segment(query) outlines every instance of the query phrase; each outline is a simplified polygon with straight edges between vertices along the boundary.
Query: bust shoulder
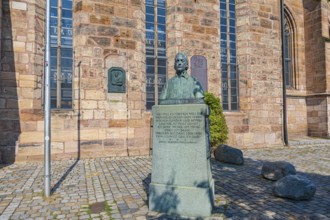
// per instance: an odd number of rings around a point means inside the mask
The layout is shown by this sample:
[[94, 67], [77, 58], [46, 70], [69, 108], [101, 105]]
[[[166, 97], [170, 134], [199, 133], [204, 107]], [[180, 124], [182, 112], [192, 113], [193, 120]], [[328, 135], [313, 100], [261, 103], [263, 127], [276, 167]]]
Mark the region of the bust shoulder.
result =
[[178, 77], [179, 76], [175, 75], [173, 76], [169, 79], [168, 80], [169, 84], [170, 83], [176, 80]]
[[192, 79], [195, 84], [201, 87], [201, 84], [200, 84], [199, 80], [192, 76], [191, 77]]

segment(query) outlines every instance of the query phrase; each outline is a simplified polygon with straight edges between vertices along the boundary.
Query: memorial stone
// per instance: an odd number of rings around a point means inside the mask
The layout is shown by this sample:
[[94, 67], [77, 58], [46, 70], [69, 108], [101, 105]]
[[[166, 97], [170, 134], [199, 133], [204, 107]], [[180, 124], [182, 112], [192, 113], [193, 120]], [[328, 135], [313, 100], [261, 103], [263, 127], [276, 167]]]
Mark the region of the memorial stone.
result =
[[170, 214], [179, 214], [185, 216], [202, 217], [206, 217], [211, 215], [213, 205], [214, 189], [214, 182], [212, 178], [210, 163], [210, 152], [208, 146], [208, 135], [206, 131], [206, 118], [208, 115], [208, 106], [204, 104], [189, 104], [185, 105], [175, 105], [153, 106], [154, 125], [153, 140], [153, 158], [151, 182], [149, 189], [149, 209], [160, 212]]
[[175, 62], [176, 76], [169, 81], [163, 90], [160, 105], [152, 107], [153, 120], [153, 156], [151, 182], [149, 186], [149, 209], [156, 212], [192, 217], [207, 217], [211, 215], [212, 210], [214, 203], [214, 182], [211, 171], [208, 121], [209, 109], [207, 105], [198, 103], [203, 103], [204, 94], [199, 82], [194, 78], [187, 75], [186, 71], [188, 67], [186, 54], [178, 53]]

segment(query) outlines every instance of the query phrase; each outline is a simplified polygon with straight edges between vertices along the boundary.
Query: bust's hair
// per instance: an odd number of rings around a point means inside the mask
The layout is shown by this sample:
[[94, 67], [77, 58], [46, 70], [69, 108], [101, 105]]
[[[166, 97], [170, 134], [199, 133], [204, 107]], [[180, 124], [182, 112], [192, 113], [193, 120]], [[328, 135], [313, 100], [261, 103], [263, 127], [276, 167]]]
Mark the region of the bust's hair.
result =
[[188, 58], [186, 54], [187, 53], [180, 51], [182, 52], [178, 52], [175, 57], [176, 60], [176, 58], [179, 54], [183, 56], [186, 61], [187, 67], [186, 65], [186, 70], [188, 70], [189, 65]]

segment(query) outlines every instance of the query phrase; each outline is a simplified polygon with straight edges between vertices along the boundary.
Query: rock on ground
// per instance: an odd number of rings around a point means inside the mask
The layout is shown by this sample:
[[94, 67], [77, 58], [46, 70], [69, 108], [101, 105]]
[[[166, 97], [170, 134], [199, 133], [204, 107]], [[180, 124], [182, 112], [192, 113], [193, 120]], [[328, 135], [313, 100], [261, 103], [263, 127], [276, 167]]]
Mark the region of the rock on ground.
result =
[[289, 175], [287, 176], [282, 178], [275, 183], [273, 190], [275, 196], [287, 198], [297, 200], [307, 200], [311, 199], [314, 195], [316, 191], [316, 187], [314, 183], [306, 177], [298, 175]]
[[262, 167], [261, 173], [264, 178], [271, 180], [278, 180], [288, 175], [294, 175], [296, 174], [296, 170], [294, 166], [291, 163], [283, 161], [279, 161], [275, 162], [265, 162]]
[[231, 147], [227, 145], [222, 145], [218, 147], [217, 148], [214, 152], [215, 159], [218, 161], [225, 163], [240, 165], [243, 165], [244, 163], [243, 153], [241, 150]]

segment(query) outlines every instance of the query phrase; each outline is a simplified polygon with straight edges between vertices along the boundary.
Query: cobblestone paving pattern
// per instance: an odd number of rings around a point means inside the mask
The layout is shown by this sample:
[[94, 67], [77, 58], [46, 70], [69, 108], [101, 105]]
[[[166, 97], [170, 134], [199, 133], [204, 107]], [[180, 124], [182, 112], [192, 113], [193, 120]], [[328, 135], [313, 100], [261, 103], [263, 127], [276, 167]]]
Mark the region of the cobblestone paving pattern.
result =
[[[115, 219], [134, 219], [138, 220], [149, 219], [188, 219], [183, 217], [163, 215], [153, 212], [148, 212], [147, 199], [148, 184], [150, 183], [151, 157], [135, 157], [133, 158], [105, 158], [75, 161], [73, 160], [52, 162], [52, 177], [53, 193], [50, 198], [44, 198], [43, 193], [43, 163], [18, 163], [0, 168], [0, 219]], [[216, 205], [211, 219], [287, 219], [291, 220], [330, 219], [330, 146], [315, 146], [301, 147], [297, 146], [278, 149], [249, 150], [244, 152], [245, 160], [245, 165], [241, 166], [230, 165], [212, 161], [213, 174], [216, 193], [215, 197]], [[284, 160], [294, 164], [299, 174], [306, 176], [316, 184], [317, 188], [315, 196], [309, 201], [295, 201], [274, 197], [272, 193], [273, 182], [262, 178], [260, 172], [263, 161], [277, 161]], [[91, 209], [91, 205], [100, 202], [105, 202], [105, 208], [101, 212], [93, 213]]]

